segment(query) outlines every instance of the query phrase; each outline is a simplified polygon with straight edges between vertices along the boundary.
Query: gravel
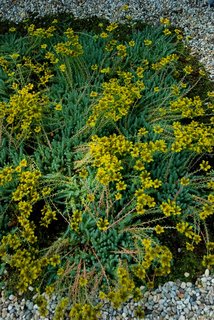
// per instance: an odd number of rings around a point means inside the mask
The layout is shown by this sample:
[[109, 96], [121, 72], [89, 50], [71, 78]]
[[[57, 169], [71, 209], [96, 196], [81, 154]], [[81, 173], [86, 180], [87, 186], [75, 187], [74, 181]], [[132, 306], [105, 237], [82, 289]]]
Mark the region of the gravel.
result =
[[[135, 312], [137, 308], [145, 312], [145, 320], [214, 320], [214, 275], [211, 275], [208, 268], [203, 275], [197, 279], [196, 283], [186, 282], [178, 280], [174, 282], [170, 281], [153, 290], [147, 291], [143, 290], [146, 288], [142, 287], [143, 297], [138, 303], [131, 300], [119, 309], [113, 309], [109, 303], [105, 303], [102, 309], [100, 320], [131, 320], [129, 319], [137, 320]], [[48, 307], [49, 313], [45, 318], [39, 315], [38, 306], [29, 300], [22, 299], [22, 300], [11, 294], [8, 298], [5, 298], [4, 292], [2, 290], [0, 300], [0, 320], [20, 319], [33, 320], [49, 320], [53, 319], [54, 313], [57, 303], [57, 298], [55, 294], [48, 302]], [[64, 319], [69, 319], [68, 312]]]

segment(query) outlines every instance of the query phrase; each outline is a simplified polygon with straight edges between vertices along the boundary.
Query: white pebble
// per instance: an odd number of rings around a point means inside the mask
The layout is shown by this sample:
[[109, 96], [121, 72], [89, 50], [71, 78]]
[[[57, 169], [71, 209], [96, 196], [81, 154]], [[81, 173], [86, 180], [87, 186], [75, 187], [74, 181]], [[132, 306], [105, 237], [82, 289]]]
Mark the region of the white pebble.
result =
[[190, 276], [191, 275], [187, 272], [185, 272], [184, 275], [186, 278]]
[[206, 277], [208, 277], [210, 272], [209, 273], [209, 269], [206, 269], [204, 274], [205, 274]]

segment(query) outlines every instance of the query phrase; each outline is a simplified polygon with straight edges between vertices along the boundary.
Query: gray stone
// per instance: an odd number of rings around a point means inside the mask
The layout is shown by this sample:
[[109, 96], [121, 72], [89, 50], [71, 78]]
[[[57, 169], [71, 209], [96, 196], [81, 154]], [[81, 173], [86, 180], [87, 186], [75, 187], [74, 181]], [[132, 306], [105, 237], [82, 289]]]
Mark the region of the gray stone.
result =
[[183, 289], [187, 288], [186, 287], [186, 283], [184, 282], [182, 282], [180, 287]]

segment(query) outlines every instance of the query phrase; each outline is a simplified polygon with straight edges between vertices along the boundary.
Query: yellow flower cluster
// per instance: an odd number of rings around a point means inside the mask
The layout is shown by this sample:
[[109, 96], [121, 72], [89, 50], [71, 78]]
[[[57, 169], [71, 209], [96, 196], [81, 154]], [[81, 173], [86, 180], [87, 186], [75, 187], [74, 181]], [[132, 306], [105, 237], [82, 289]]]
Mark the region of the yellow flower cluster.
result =
[[50, 207], [45, 205], [41, 211], [42, 217], [40, 221], [40, 225], [46, 227], [48, 227], [50, 223], [54, 220], [57, 220], [56, 213], [56, 211], [53, 211]]
[[33, 209], [33, 204], [39, 200], [40, 196], [38, 190], [37, 191], [38, 186], [38, 182], [42, 174], [36, 170], [34, 171], [24, 171], [20, 173], [19, 180], [19, 184], [15, 191], [13, 192], [12, 196], [12, 200], [16, 202], [19, 210], [18, 222], [19, 222], [22, 228], [22, 236], [30, 243], [35, 243], [37, 239], [34, 233], [35, 226], [29, 220], [30, 215]]
[[99, 306], [93, 307], [92, 305], [88, 304], [75, 303], [72, 307], [69, 314], [70, 319], [75, 320], [87, 319], [88, 320], [98, 320], [101, 314], [99, 310]]
[[31, 24], [27, 29], [28, 35], [42, 38], [49, 38], [53, 37], [54, 34], [53, 34], [56, 29], [56, 27], [52, 26], [48, 27], [47, 29], [43, 28], [36, 28], [34, 24]]
[[214, 266], [214, 254], [209, 254], [203, 257], [202, 265], [205, 267], [212, 268], [210, 267]]
[[136, 208], [137, 214], [144, 214], [146, 210], [145, 208], [150, 208], [155, 207], [156, 203], [154, 198], [144, 192], [145, 189], [152, 187], [154, 182], [150, 179], [150, 182], [152, 182], [145, 187], [145, 183], [144, 186], [142, 182], [143, 188], [136, 190], [135, 194], [136, 198]]
[[0, 186], [2, 186], [6, 184], [7, 183], [12, 181], [13, 177], [14, 170], [12, 166], [8, 166], [4, 167], [4, 168], [0, 170]]
[[193, 227], [188, 224], [190, 223], [186, 222], [183, 221], [176, 224], [176, 226], [177, 231], [179, 231], [181, 233], [185, 234], [185, 236], [191, 238], [192, 236], [193, 230], [192, 232]]
[[12, 133], [15, 132], [16, 134], [16, 138], [24, 137], [28, 137], [32, 133], [31, 128], [35, 125], [39, 126], [42, 116], [49, 102], [49, 98], [41, 94], [41, 92], [37, 92], [37, 93], [33, 91], [33, 84], [28, 84], [21, 89], [17, 91], [17, 93], [10, 96], [10, 101], [7, 103], [1, 103], [1, 112], [0, 116], [5, 119]]
[[[127, 153], [131, 149], [132, 143], [126, 140], [124, 136], [120, 135], [118, 136], [115, 134], [108, 137], [104, 137], [100, 138], [96, 136], [92, 136], [92, 142], [89, 143], [89, 151], [91, 156], [93, 160], [93, 166], [98, 167], [96, 178], [101, 184], [106, 185], [113, 181], [121, 182], [122, 176], [121, 172], [120, 172], [123, 168], [122, 163], [115, 154], [120, 154]], [[121, 189], [119, 184], [117, 188]]]
[[116, 46], [117, 52], [117, 54], [118, 56], [123, 58], [127, 56], [127, 50], [126, 52], [127, 47], [124, 45], [120, 44]]
[[161, 60], [153, 64], [151, 65], [153, 66], [151, 66], [153, 70], [160, 70], [164, 68], [171, 63], [178, 60], [178, 55], [174, 54], [170, 54], [172, 55], [169, 55], [160, 59]]
[[199, 96], [195, 96], [192, 100], [192, 98], [184, 97], [179, 97], [177, 100], [173, 101], [170, 102], [170, 111], [173, 112], [181, 113], [184, 118], [192, 118], [196, 116], [203, 116], [205, 113], [202, 102]]
[[57, 304], [54, 315], [53, 320], [61, 320], [64, 315], [69, 302], [69, 300], [66, 296], [65, 298], [62, 298], [58, 304]]
[[89, 118], [87, 124], [92, 127], [95, 126], [100, 117], [109, 120], [117, 121], [126, 115], [127, 115], [130, 108], [134, 104], [135, 100], [141, 98], [141, 92], [144, 88], [143, 82], [139, 81], [135, 83], [132, 83], [131, 80], [133, 76], [131, 73], [122, 73], [123, 79], [124, 84], [120, 84], [121, 80], [119, 79], [113, 78], [108, 82], [102, 83], [103, 91], [102, 95], [97, 104], [92, 107], [92, 114]]
[[148, 270], [154, 261], [154, 265], [158, 265], [160, 266], [154, 269], [156, 275], [161, 276], [165, 275], [169, 273], [170, 273], [170, 269], [172, 257], [172, 255], [170, 251], [166, 246], [162, 246], [158, 244], [154, 243], [153, 243], [151, 239], [146, 238], [142, 240], [143, 247], [145, 252], [143, 260], [141, 264], [134, 268], [134, 273], [143, 281], [146, 277], [146, 270]]
[[79, 42], [79, 38], [78, 35], [75, 34], [72, 28], [68, 28], [64, 33], [66, 36], [68, 40], [66, 42], [62, 42], [58, 43], [54, 46], [55, 52], [58, 54], [63, 54], [61, 55], [76, 57], [83, 54], [83, 50], [82, 46]]
[[201, 220], [205, 220], [208, 217], [214, 214], [214, 205], [212, 204], [205, 203], [207, 204], [203, 205], [202, 209], [203, 210], [199, 212], [199, 216]]
[[[38, 253], [37, 249], [32, 248], [24, 249], [26, 248], [21, 248], [23, 244], [21, 238], [16, 234], [9, 234], [1, 239], [0, 254], [1, 259], [10, 265], [10, 267], [15, 268], [18, 272], [18, 279], [17, 283], [16, 288], [22, 293], [26, 292], [29, 286], [33, 284], [33, 283], [41, 274], [43, 268], [50, 264], [53, 264], [53, 261], [57, 261], [59, 264], [59, 256], [54, 256], [49, 259], [45, 257], [39, 259], [35, 258]], [[7, 251], [8, 247], [16, 252], [13, 254], [8, 254]]]
[[79, 224], [81, 223], [82, 219], [82, 212], [78, 210], [76, 210], [72, 213], [71, 222], [70, 220], [70, 225], [71, 229], [77, 232], [78, 232], [79, 228]]
[[[38, 255], [38, 250], [33, 248], [32, 245], [36, 243], [37, 239], [35, 232], [35, 227], [34, 223], [30, 221], [30, 216], [33, 210], [33, 204], [40, 199], [39, 186], [39, 181], [41, 174], [38, 170], [30, 171], [24, 169], [27, 165], [27, 161], [24, 159], [20, 161], [18, 166], [14, 168], [9, 167], [9, 173], [7, 167], [0, 171], [3, 176], [3, 183], [8, 183], [8, 175], [16, 174], [16, 180], [20, 180], [16, 189], [12, 194], [12, 201], [17, 202], [17, 206], [18, 212], [17, 219], [20, 225], [19, 229], [16, 233], [7, 235], [2, 238], [0, 249], [1, 258], [13, 268], [17, 268], [18, 274], [17, 288], [21, 293], [25, 292], [28, 288], [41, 274], [43, 268], [50, 264], [50, 265], [55, 266], [60, 263], [59, 255], [55, 255], [49, 258], [44, 257], [37, 259], [35, 255]], [[55, 213], [46, 207], [44, 207], [42, 211], [43, 217], [41, 220], [46, 227], [48, 223], [50, 223], [51, 219], [55, 219]], [[49, 188], [42, 190], [43, 196], [46, 196], [50, 192]], [[15, 251], [9, 254], [7, 252], [8, 249]], [[28, 247], [26, 250], [23, 246], [27, 243]], [[9, 176], [9, 180], [11, 180], [11, 176]]]
[[[138, 189], [135, 194], [136, 198], [136, 209], [138, 214], [142, 214], [145, 213], [145, 208], [149, 207], [150, 208], [155, 207], [156, 204], [154, 198], [144, 192], [146, 189], [153, 188], [157, 189], [161, 186], [162, 182], [157, 179], [152, 180], [149, 172], [145, 168], [145, 163], [153, 162], [153, 154], [159, 151], [166, 152], [167, 147], [165, 141], [161, 139], [159, 140], [147, 142], [138, 142], [134, 143], [129, 141], [122, 135], [114, 134], [108, 137], [101, 137], [93, 136], [92, 140], [89, 144], [89, 152], [92, 162], [92, 166], [97, 167], [96, 178], [102, 185], [107, 185], [111, 182], [115, 182], [116, 191], [121, 191], [126, 190], [127, 186], [125, 182], [122, 180], [123, 158], [129, 156], [136, 160], [132, 168], [140, 172], [139, 176], [141, 184], [141, 188]], [[117, 201], [122, 197], [121, 193], [117, 193], [115, 197]]]
[[0, 56], [0, 66], [4, 69], [2, 70], [7, 71], [7, 69], [9, 62], [2, 56]]
[[[32, 71], [38, 78], [39, 76], [39, 81], [38, 86], [47, 84], [50, 79], [54, 76], [50, 69], [48, 68], [48, 64], [47, 62], [43, 62], [42, 64], [37, 62], [33, 62], [31, 58], [29, 57], [23, 57], [23, 63], [22, 65], [25, 69], [25, 67]], [[48, 54], [48, 52], [46, 57], [48, 60], [49, 55]]]
[[201, 240], [201, 236], [195, 233], [194, 234], [193, 228], [188, 222], [184, 221], [177, 223], [176, 226], [177, 231], [183, 234], [188, 238], [192, 240], [192, 243], [186, 242], [186, 249], [190, 251], [193, 251], [194, 249], [194, 243], [198, 244]]
[[112, 39], [106, 44], [105, 49], [107, 52], [110, 52], [114, 50], [114, 47], [115, 49], [118, 44], [118, 41], [114, 39]]
[[193, 71], [193, 69], [191, 65], [187, 65], [183, 70], [186, 75], [188, 75], [192, 73]]
[[53, 65], [58, 63], [59, 61], [59, 60], [55, 55], [54, 53], [48, 51], [45, 55], [45, 58], [50, 61], [51, 65], [52, 63]]
[[161, 203], [160, 208], [164, 214], [164, 215], [168, 217], [172, 215], [180, 215], [181, 213], [181, 209], [177, 204], [176, 206], [176, 201], [168, 199], [168, 201], [166, 202], [162, 202], [162, 205]]
[[111, 32], [116, 29], [118, 28], [118, 23], [114, 22], [113, 22], [106, 27], [106, 31]]
[[109, 300], [112, 304], [114, 308], [119, 308], [122, 303], [133, 296], [135, 288], [135, 285], [133, 280], [132, 280], [128, 271], [125, 267], [119, 266], [117, 270], [117, 276], [118, 280], [117, 284], [117, 288], [110, 290], [106, 295], [102, 290], [99, 294], [100, 299], [105, 300]]
[[173, 122], [172, 128], [173, 127], [175, 139], [171, 146], [171, 151], [176, 152], [180, 152], [183, 150], [188, 149], [197, 152], [197, 153], [206, 152], [212, 153], [213, 147], [213, 139], [214, 129], [210, 126], [205, 125], [205, 124], [194, 121], [187, 125], [184, 125], [179, 122]]

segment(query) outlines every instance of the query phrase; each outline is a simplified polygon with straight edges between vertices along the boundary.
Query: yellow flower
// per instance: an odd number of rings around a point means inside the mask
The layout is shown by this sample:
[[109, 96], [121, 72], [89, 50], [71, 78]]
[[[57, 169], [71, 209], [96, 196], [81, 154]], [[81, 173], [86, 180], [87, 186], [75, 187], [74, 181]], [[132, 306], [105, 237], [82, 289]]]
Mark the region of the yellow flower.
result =
[[88, 176], [88, 171], [86, 169], [82, 169], [79, 174], [80, 177], [84, 179]]
[[56, 265], [60, 264], [60, 256], [58, 255], [53, 256], [52, 258], [50, 258], [49, 262], [52, 266], [56, 266]]
[[167, 28], [165, 29], [164, 29], [163, 33], [167, 36], [172, 34], [172, 32]]
[[157, 179], [156, 178], [153, 182], [153, 186], [155, 189], [160, 187], [162, 185], [162, 181], [161, 181]]
[[124, 4], [121, 8], [121, 10], [127, 11], [129, 9], [129, 5], [128, 4]]
[[109, 73], [110, 72], [110, 68], [108, 67], [106, 68], [104, 68], [99, 71], [102, 73]]
[[33, 130], [37, 133], [39, 133], [41, 131], [41, 127], [37, 127]]
[[65, 72], [66, 71], [66, 67], [65, 64], [61, 64], [59, 67], [59, 69], [62, 71], [60, 72]]
[[18, 53], [13, 53], [15, 54], [11, 54], [10, 57], [15, 60], [20, 56]]
[[214, 91], [209, 91], [208, 93], [207, 91], [207, 96], [210, 97], [214, 97]]
[[180, 34], [181, 35], [177, 35], [177, 40], [182, 40], [183, 38], [184, 37]]
[[139, 136], [147, 134], [148, 132], [149, 131], [145, 129], [147, 128], [140, 128], [138, 131], [138, 135], [141, 135]]
[[193, 71], [193, 69], [191, 65], [186, 66], [183, 70], [185, 73], [186, 75], [187, 73], [187, 75], [192, 73]]
[[165, 130], [159, 125], [155, 125], [153, 128], [153, 130], [154, 132], [159, 134], [163, 132]]
[[90, 97], [97, 97], [98, 95], [98, 93], [94, 91], [93, 90], [90, 94]]
[[187, 84], [183, 82], [181, 82], [180, 86], [181, 84], [181, 88], [186, 88], [187, 86]]
[[146, 238], [148, 239], [144, 239], [143, 238], [142, 243], [144, 246], [144, 247], [148, 249], [151, 245], [151, 243], [152, 243], [150, 239]]
[[98, 65], [96, 64], [91, 66], [91, 70], [96, 71], [98, 69]]
[[200, 169], [204, 171], [209, 171], [207, 170], [211, 169], [211, 166], [210, 166], [208, 161], [203, 160], [201, 164], [200, 165]]
[[157, 234], [160, 234], [164, 232], [164, 228], [161, 226], [159, 225], [155, 225], [157, 226], [153, 229], [155, 230]]
[[214, 181], [210, 181], [207, 183], [207, 187], [210, 189], [214, 189]]
[[130, 42], [128, 43], [130, 47], [134, 47], [135, 45], [135, 41], [134, 40], [130, 40], [132, 41], [128, 41]]
[[40, 46], [42, 49], [46, 49], [47, 48], [47, 44], [43, 44]]
[[202, 76], [206, 76], [206, 72], [204, 70], [200, 69], [199, 72], [200, 75]]
[[148, 46], [152, 45], [152, 41], [148, 39], [145, 39], [144, 41], [144, 45], [147, 46]]
[[118, 29], [118, 24], [116, 23], [111, 23], [108, 27], [107, 25], [106, 31], [109, 31], [110, 32], [116, 29], [117, 27]]
[[120, 193], [116, 193], [115, 198], [116, 200], [120, 200], [122, 198], [122, 194]]
[[21, 168], [22, 169], [20, 165], [16, 167], [15, 170], [17, 172], [21, 172]]
[[106, 32], [102, 32], [100, 35], [100, 37], [104, 39], [108, 37], [108, 34]]
[[201, 240], [202, 240], [200, 236], [201, 235], [195, 234], [194, 233], [193, 240], [197, 245]]
[[157, 87], [154, 87], [154, 92], [156, 93], [160, 91], [159, 87], [155, 86]]
[[109, 223], [107, 219], [101, 218], [100, 218], [97, 223], [97, 226], [100, 231], [106, 231], [108, 229]]
[[89, 194], [87, 195], [87, 199], [89, 202], [93, 202], [95, 199], [95, 198], [94, 194]]
[[10, 29], [9, 27], [9, 32], [15, 32], [16, 30], [16, 28], [15, 27], [11, 27]]
[[62, 276], [64, 274], [65, 270], [63, 268], [59, 268], [57, 271], [57, 274], [58, 276]]
[[182, 179], [181, 177], [180, 183], [182, 186], [186, 186], [189, 185], [190, 179], [185, 177], [183, 177]]
[[212, 203], [214, 203], [214, 194], [209, 194], [208, 197], [208, 201]]
[[79, 283], [80, 287], [85, 287], [87, 285], [88, 281], [86, 278], [82, 277], [79, 278]]
[[121, 181], [117, 183], [116, 184], [116, 188], [118, 191], [125, 190], [126, 190], [127, 185], [122, 181]]
[[102, 300], [106, 299], [106, 294], [104, 292], [100, 291], [99, 294], [99, 298]]
[[160, 19], [160, 23], [166, 25], [170, 25], [170, 20], [167, 18], [161, 17]]
[[28, 160], [25, 159], [21, 160], [22, 161], [18, 164], [22, 167], [26, 167], [27, 165], [27, 161]]
[[186, 39], [188, 41], [189, 41], [193, 38], [191, 36], [187, 36]]
[[145, 167], [141, 160], [137, 160], [134, 166], [134, 169], [141, 171], [145, 169]]
[[60, 104], [56, 104], [55, 109], [55, 110], [60, 111], [62, 110], [62, 105]]
[[174, 32], [178, 35], [182, 33], [183, 32], [179, 29], [175, 29]]
[[191, 244], [187, 242], [186, 243], [186, 249], [189, 251], [193, 251], [194, 250], [194, 246]]

